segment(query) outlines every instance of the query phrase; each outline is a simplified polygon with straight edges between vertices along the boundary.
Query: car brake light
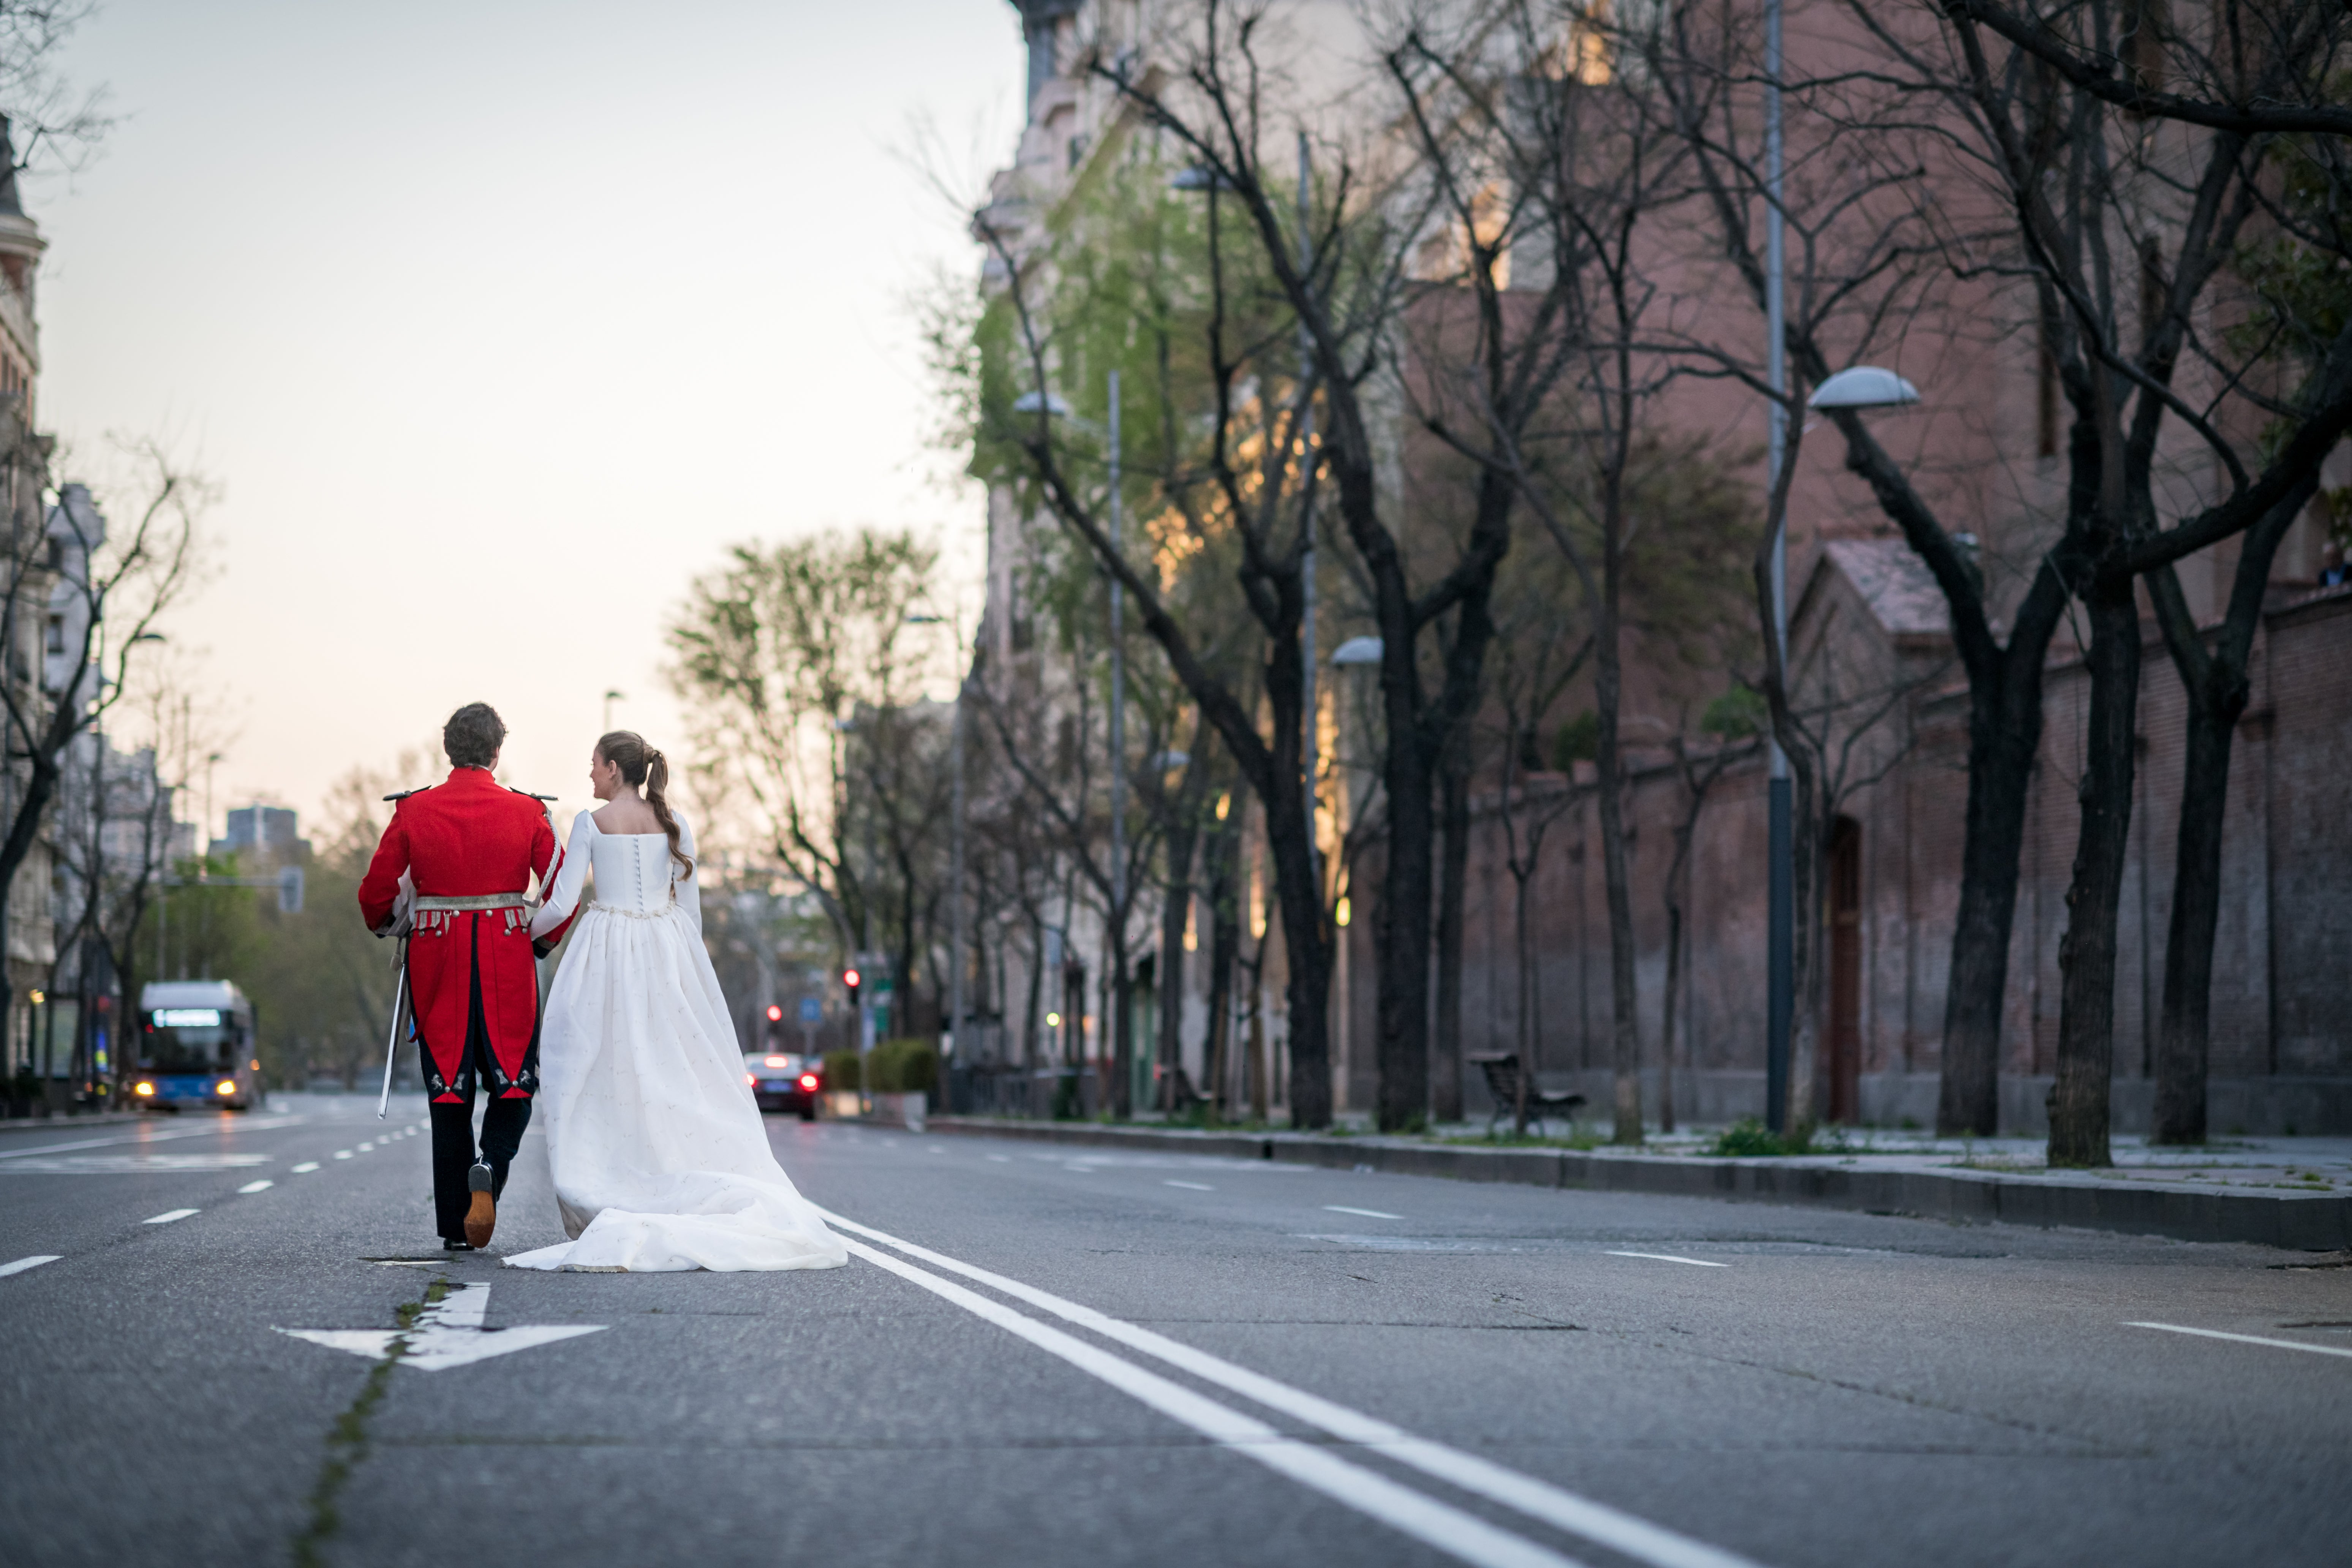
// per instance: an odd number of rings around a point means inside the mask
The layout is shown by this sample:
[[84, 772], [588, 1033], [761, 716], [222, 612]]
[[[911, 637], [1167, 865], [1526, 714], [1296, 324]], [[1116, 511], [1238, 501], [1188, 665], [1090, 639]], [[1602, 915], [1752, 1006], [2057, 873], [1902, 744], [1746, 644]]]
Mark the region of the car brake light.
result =
[[236, 1090], [236, 1085], [234, 1079], [224, 1079], [215, 1085], [215, 1094], [224, 1097], [233, 1096]]
[[819, 1080], [814, 1074], [803, 1074], [799, 1080], [800, 1086], [803, 1089], [814, 1091], [818, 1088]]
[[755, 1076], [750, 1073], [746, 1073], [745, 1078], [745, 1082], [749, 1085], [756, 1087], [757, 1079]]
[[772, 1055], [763, 1058], [763, 1065], [773, 1068], [782, 1068], [788, 1065], [787, 1058], [782, 1056]]

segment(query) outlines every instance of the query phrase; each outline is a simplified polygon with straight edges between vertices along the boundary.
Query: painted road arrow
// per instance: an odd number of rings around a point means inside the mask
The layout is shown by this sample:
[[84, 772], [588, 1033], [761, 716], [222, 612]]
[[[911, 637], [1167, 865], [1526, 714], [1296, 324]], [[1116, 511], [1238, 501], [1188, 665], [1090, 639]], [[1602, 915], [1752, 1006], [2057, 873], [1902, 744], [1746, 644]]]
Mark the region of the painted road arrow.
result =
[[410, 1330], [350, 1331], [278, 1329], [274, 1331], [378, 1361], [403, 1345], [399, 1364], [424, 1370], [442, 1370], [602, 1331], [606, 1325], [530, 1325], [491, 1329], [483, 1326], [489, 1287], [486, 1282], [457, 1286], [439, 1304], [425, 1309]]

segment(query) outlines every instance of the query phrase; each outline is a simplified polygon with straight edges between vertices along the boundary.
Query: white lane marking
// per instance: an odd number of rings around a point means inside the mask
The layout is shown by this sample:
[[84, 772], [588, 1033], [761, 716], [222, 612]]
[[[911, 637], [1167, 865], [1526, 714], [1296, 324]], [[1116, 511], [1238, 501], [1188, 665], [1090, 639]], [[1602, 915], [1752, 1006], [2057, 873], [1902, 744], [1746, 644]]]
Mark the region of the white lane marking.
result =
[[1170, 1179], [1164, 1181], [1163, 1184], [1178, 1188], [1194, 1191], [1207, 1192], [1215, 1190], [1212, 1185], [1192, 1182]]
[[992, 1154], [985, 1156], [988, 1161], [999, 1163], [1010, 1163], [1011, 1156], [1000, 1154]]
[[320, 1168], [320, 1163], [314, 1161], [299, 1163], [291, 1167], [292, 1173], [307, 1173], [315, 1172]]
[[1322, 1206], [1327, 1211], [1363, 1216], [1394, 1220], [1402, 1219], [1403, 1215], [1365, 1208], [1328, 1205]]
[[827, 1222], [988, 1286], [1353, 1444], [1373, 1448], [1382, 1456], [1659, 1568], [1759, 1568], [1753, 1561], [1434, 1441], [1101, 1312], [821, 1210]]
[[240, 1194], [250, 1194], [269, 1189], [275, 1184], [271, 1180], [262, 1179], [246, 1184], [237, 1190]]
[[1644, 1252], [1608, 1250], [1605, 1255], [1611, 1256], [1675, 1262], [1695, 1266], [1715, 1268], [1728, 1268], [1727, 1263], [1675, 1256]]
[[0, 1266], [0, 1278], [26, 1271], [49, 1262], [58, 1260], [61, 1255], [31, 1255]]
[[405, 1331], [317, 1331], [278, 1328], [274, 1331], [372, 1359], [383, 1359], [398, 1341], [405, 1347], [399, 1364], [425, 1371], [442, 1370], [603, 1331], [605, 1325], [520, 1325], [492, 1331], [483, 1328], [489, 1284], [471, 1283], [457, 1287], [442, 1302], [421, 1312], [413, 1327]]
[[[130, 1143], [142, 1143], [215, 1134], [229, 1130], [220, 1126], [200, 1126], [173, 1130], [142, 1129], [138, 1132], [117, 1136], [93, 1138], [0, 1152], [0, 1161], [37, 1157], [70, 1151]], [[236, 1131], [249, 1132], [298, 1124], [301, 1119], [294, 1115], [260, 1120], [247, 1120], [236, 1124]]]
[[352, 1150], [341, 1150], [334, 1152], [332, 1158], [338, 1160], [347, 1160], [354, 1157]]
[[375, 1145], [372, 1142], [362, 1142], [355, 1146], [358, 1152], [373, 1152]]
[[2267, 1337], [2256, 1336], [2150, 1321], [2133, 1321], [2124, 1325], [2194, 1336], [2336, 1356], [2352, 1357], [2352, 1348], [2317, 1345]]
[[67, 1174], [126, 1174], [244, 1169], [269, 1163], [272, 1157], [262, 1153], [187, 1153], [70, 1154], [46, 1160], [29, 1160], [0, 1167], [0, 1175]]
[[174, 1222], [193, 1215], [200, 1212], [197, 1208], [180, 1208], [168, 1211], [148, 1218], [141, 1223], [151, 1225], [158, 1225]]
[[849, 1251], [1008, 1331], [1227, 1448], [1456, 1558], [1482, 1568], [1581, 1568], [1574, 1560], [1347, 1461], [1321, 1447], [1283, 1436], [1278, 1430], [964, 1288], [854, 1240], [844, 1242]]

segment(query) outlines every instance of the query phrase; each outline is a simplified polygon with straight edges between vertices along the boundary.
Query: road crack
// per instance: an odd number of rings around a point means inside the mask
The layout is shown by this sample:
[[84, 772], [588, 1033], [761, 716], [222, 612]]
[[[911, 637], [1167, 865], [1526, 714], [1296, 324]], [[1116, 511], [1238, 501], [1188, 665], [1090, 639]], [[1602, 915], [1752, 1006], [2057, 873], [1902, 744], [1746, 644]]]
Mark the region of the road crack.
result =
[[395, 1327], [401, 1332], [389, 1342], [385, 1355], [372, 1367], [354, 1399], [336, 1418], [326, 1436], [321, 1465], [308, 1499], [309, 1522], [291, 1542], [295, 1568], [326, 1568], [325, 1550], [341, 1529], [340, 1499], [353, 1472], [364, 1460], [370, 1449], [369, 1423], [389, 1389], [391, 1377], [411, 1345], [407, 1334], [425, 1310], [442, 1302], [451, 1285], [445, 1277], [429, 1282], [421, 1300], [401, 1304], [395, 1310]]

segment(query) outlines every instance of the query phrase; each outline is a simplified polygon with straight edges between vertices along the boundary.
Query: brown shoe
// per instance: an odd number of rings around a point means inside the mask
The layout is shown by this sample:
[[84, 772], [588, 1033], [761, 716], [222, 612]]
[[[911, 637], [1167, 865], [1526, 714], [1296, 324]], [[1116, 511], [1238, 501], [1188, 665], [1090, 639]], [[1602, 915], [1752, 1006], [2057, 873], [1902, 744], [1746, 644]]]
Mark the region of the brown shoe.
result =
[[487, 1163], [477, 1163], [469, 1173], [470, 1204], [465, 1221], [465, 1238], [476, 1250], [487, 1247], [493, 1235], [497, 1216], [492, 1191], [492, 1176]]

